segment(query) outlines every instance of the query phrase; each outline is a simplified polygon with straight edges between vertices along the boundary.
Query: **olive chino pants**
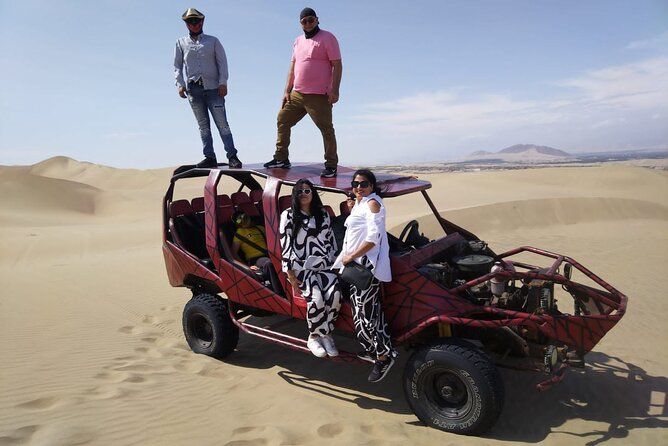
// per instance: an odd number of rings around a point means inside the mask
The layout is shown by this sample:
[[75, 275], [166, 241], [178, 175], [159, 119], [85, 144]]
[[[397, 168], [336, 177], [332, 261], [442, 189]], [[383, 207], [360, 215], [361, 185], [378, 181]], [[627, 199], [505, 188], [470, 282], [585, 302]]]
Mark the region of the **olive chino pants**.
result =
[[287, 160], [289, 156], [288, 148], [290, 143], [291, 128], [299, 122], [307, 113], [321, 132], [323, 137], [325, 166], [331, 168], [336, 168], [338, 164], [337, 146], [332, 119], [332, 105], [328, 101], [328, 95], [312, 94], [303, 94], [293, 90], [290, 96], [290, 101], [279, 111], [277, 119], [277, 139], [274, 159], [281, 161]]

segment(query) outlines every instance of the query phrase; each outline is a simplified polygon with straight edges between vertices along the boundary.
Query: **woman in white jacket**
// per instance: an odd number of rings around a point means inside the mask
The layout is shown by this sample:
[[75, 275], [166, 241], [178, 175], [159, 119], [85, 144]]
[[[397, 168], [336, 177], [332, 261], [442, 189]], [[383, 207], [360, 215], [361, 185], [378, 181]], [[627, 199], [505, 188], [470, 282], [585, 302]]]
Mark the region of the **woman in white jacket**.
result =
[[351, 284], [351, 297], [355, 327], [358, 340], [367, 354], [376, 361], [369, 377], [369, 381], [376, 382], [383, 379], [393, 364], [397, 353], [392, 344], [384, 314], [381, 307], [380, 296], [380, 282], [391, 282], [391, 276], [388, 241], [385, 225], [386, 211], [377, 184], [375, 175], [370, 170], [362, 169], [355, 172], [351, 185], [356, 198], [355, 203], [345, 223], [346, 229], [342, 250], [335, 262], [334, 267], [342, 269], [347, 264], [354, 261], [371, 270], [373, 277], [371, 284], [367, 289], [359, 289]]

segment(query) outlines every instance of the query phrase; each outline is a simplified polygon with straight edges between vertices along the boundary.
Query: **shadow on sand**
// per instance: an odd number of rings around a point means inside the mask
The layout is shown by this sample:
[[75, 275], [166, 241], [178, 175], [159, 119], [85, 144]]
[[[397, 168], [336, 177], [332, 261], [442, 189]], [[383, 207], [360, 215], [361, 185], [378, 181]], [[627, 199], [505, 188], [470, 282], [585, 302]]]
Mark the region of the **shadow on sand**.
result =
[[[501, 369], [506, 391], [506, 396], [503, 411], [495, 426], [485, 437], [492, 439], [538, 443], [554, 432], [573, 436], [578, 444], [598, 445], [612, 438], [626, 438], [631, 430], [638, 428], [668, 428], [666, 397], [668, 390], [668, 378], [659, 376], [652, 376], [636, 365], [599, 352], [592, 352], [586, 356], [587, 367], [584, 371], [569, 370], [561, 383], [544, 392], [535, 391], [535, 385], [544, 379], [546, 375]], [[277, 366], [283, 369], [277, 374], [288, 383], [298, 388], [354, 404], [363, 409], [377, 409], [398, 414], [412, 414], [411, 410], [404, 399], [402, 385], [402, 371], [410, 353], [403, 350], [392, 371], [382, 383], [373, 384], [366, 381], [370, 367], [323, 360], [242, 334], [237, 351], [224, 362], [234, 366], [267, 369]], [[572, 432], [559, 427], [570, 419], [581, 419], [597, 426], [606, 425], [603, 429]], [[304, 322], [290, 322], [281, 327], [281, 332], [304, 337]], [[336, 340], [340, 349], [351, 351], [359, 350], [353, 337], [337, 335]], [[420, 424], [416, 417], [414, 424]]]

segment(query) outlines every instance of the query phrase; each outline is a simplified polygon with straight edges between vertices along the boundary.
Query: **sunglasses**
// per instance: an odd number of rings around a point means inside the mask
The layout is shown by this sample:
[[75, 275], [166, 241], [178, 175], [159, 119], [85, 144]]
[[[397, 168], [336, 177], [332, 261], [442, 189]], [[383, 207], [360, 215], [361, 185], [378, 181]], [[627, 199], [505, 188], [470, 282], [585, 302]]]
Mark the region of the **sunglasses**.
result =
[[303, 195], [307, 196], [311, 194], [311, 189], [301, 189], [298, 191], [298, 195]]
[[366, 188], [370, 186], [370, 182], [366, 180], [362, 181], [351, 181], [351, 186], [354, 188], [359, 188], [357, 187]]
[[301, 19], [300, 22], [302, 24], [311, 24], [315, 22], [316, 20], [316, 18], [311, 16], [310, 17], [306, 17]]
[[202, 19], [192, 18], [190, 18], [185, 20], [188, 25], [196, 25], [201, 23], [202, 21]]

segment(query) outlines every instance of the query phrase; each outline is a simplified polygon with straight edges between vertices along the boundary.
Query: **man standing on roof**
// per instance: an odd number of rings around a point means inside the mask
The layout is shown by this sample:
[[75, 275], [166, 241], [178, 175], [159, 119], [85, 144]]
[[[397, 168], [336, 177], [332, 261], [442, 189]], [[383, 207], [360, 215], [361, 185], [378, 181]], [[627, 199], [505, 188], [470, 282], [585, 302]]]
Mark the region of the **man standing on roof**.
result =
[[272, 160], [263, 165], [268, 168], [290, 168], [291, 164], [288, 158], [291, 130], [307, 113], [322, 133], [324, 145], [325, 168], [321, 173], [321, 177], [336, 177], [338, 163], [336, 138], [332, 121], [332, 106], [339, 100], [339, 90], [342, 74], [342, 64], [340, 51], [337, 39], [333, 34], [319, 28], [319, 20], [314, 10], [307, 7], [300, 12], [300, 21], [304, 34], [297, 37], [293, 45], [293, 53], [281, 108], [277, 120], [277, 137], [276, 150]]
[[198, 124], [203, 145], [204, 159], [196, 167], [217, 167], [217, 160], [213, 146], [213, 139], [210, 127], [210, 113], [222, 139], [230, 168], [242, 168], [242, 163], [238, 158], [231, 131], [228, 124], [225, 108], [225, 97], [227, 93], [228, 69], [226, 56], [223, 46], [217, 38], [203, 33], [204, 14], [193, 8], [189, 8], [182, 16], [190, 35], [178, 39], [176, 43], [174, 62], [174, 70], [179, 96], [188, 99]]

